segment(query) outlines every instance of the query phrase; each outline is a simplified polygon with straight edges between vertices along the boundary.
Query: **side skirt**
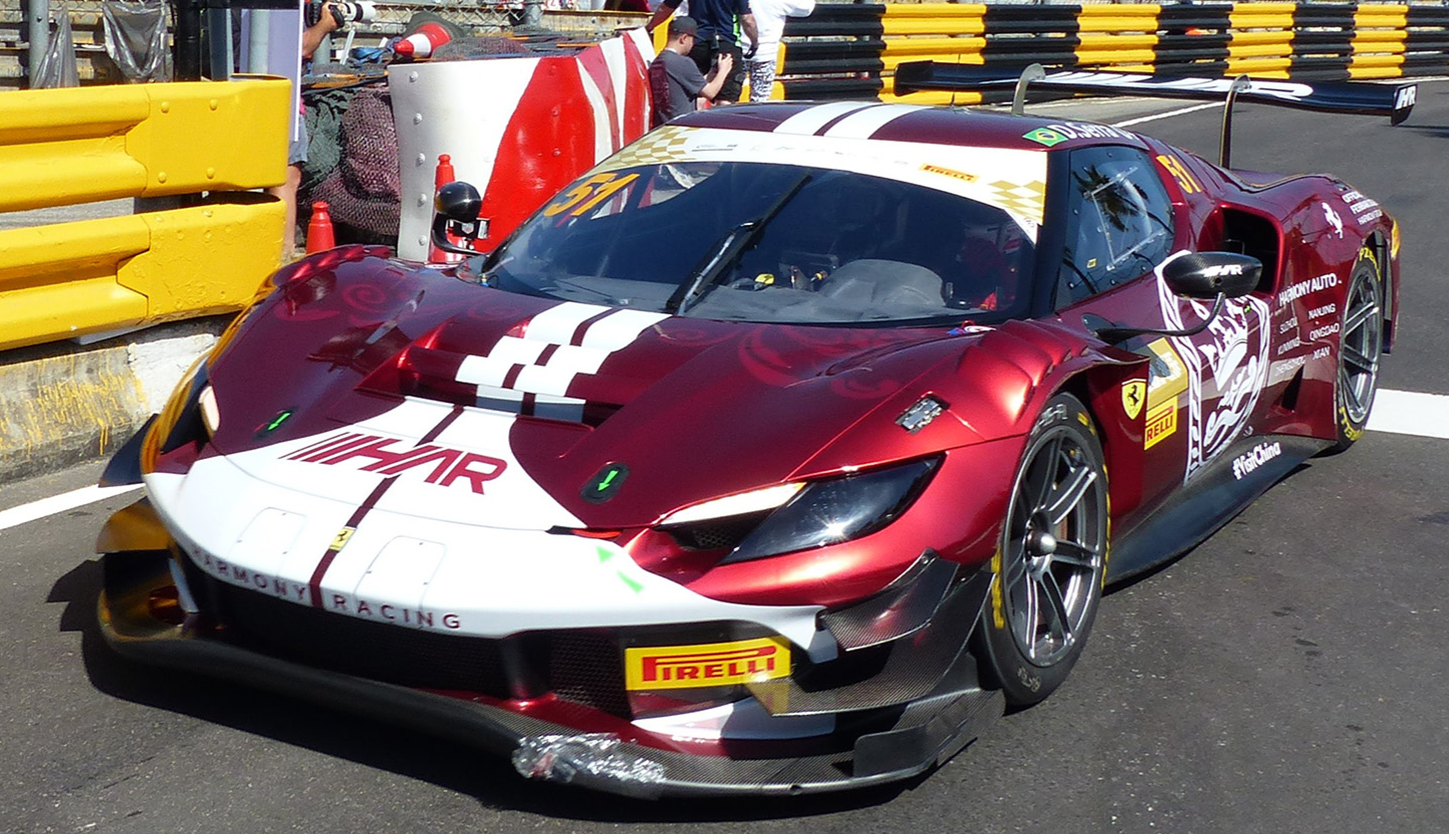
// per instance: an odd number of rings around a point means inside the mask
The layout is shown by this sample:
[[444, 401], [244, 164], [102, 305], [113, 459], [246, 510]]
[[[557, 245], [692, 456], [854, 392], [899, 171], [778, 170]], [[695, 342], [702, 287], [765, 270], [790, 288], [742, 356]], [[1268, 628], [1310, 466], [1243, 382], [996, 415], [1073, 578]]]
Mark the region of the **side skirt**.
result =
[[1259, 435], [1236, 441], [1187, 484], [1169, 501], [1126, 533], [1114, 536], [1107, 577], [1107, 582], [1115, 582], [1155, 567], [1183, 553], [1204, 541], [1295, 468], [1331, 444], [1324, 440], [1284, 435]]

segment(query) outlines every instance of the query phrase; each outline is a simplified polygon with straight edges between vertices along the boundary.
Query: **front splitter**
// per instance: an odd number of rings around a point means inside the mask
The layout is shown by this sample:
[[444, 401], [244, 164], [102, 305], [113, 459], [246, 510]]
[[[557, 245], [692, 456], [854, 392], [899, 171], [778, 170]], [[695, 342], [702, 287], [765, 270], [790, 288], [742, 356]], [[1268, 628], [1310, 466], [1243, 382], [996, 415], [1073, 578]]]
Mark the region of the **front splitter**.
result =
[[981, 734], [1002, 712], [1002, 694], [973, 687], [975, 660], [964, 651], [938, 691], [906, 707], [890, 730], [859, 736], [850, 750], [814, 756], [742, 759], [661, 750], [603, 733], [592, 733], [493, 706], [309, 666], [225, 642], [154, 618], [147, 601], [153, 591], [174, 586], [163, 555], [142, 565], [131, 552], [123, 565], [107, 565], [105, 586], [97, 602], [102, 634], [119, 654], [137, 661], [191, 671], [292, 696], [454, 740], [510, 758], [522, 775], [637, 798], [724, 795], [784, 795], [848, 790], [914, 777], [945, 761]]

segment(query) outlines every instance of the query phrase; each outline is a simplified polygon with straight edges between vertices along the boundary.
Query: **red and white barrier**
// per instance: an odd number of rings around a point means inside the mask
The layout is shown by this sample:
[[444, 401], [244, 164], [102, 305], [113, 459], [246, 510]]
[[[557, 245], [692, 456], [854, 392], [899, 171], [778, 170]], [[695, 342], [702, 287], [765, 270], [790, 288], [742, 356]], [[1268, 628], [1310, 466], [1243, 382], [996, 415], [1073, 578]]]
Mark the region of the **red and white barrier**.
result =
[[648, 64], [654, 57], [653, 47], [641, 28], [563, 56], [498, 56], [476, 61], [422, 62], [388, 74], [398, 139], [402, 194], [398, 254], [418, 260], [430, 258], [430, 232], [439, 154], [449, 153], [458, 178], [478, 186], [483, 198], [481, 217], [489, 220], [489, 237], [476, 243], [481, 252], [490, 250], [548, 198], [585, 171], [643, 133], [649, 126]]

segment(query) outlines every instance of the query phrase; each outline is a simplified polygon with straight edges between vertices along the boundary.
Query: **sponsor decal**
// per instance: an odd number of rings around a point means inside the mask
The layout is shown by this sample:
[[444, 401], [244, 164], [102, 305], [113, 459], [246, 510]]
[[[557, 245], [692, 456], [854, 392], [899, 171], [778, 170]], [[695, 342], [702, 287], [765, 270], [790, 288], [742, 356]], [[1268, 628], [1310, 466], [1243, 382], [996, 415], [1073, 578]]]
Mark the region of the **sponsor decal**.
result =
[[1069, 137], [1059, 132], [1052, 129], [1043, 127], [1044, 128], [1037, 128], [1023, 135], [1023, 138], [1036, 142], [1047, 147], [1051, 147], [1062, 142], [1067, 141]]
[[1199, 193], [1204, 190], [1195, 178], [1186, 168], [1180, 160], [1174, 156], [1164, 154], [1156, 157], [1157, 161], [1172, 175], [1182, 191], [1186, 194]]
[[1366, 197], [1356, 190], [1351, 190], [1341, 195], [1344, 201], [1355, 216], [1356, 221], [1362, 224], [1371, 222], [1381, 217], [1383, 213], [1376, 201]]
[[1341, 218], [1334, 209], [1325, 202], [1320, 204], [1325, 218], [1334, 231], [1338, 238], [1342, 238], [1344, 233], [1343, 224]]
[[923, 164], [920, 170], [930, 173], [938, 174], [955, 178], [967, 182], [973, 182], [977, 180], [977, 176], [969, 173], [931, 164]]
[[1177, 421], [1178, 403], [1176, 397], [1173, 400], [1150, 410], [1147, 415], [1144, 436], [1144, 449], [1149, 449], [1165, 438], [1175, 433], [1177, 428]]
[[[1116, 72], [1066, 71], [1047, 74], [1047, 80], [1062, 83], [1089, 84], [1150, 92], [1155, 89], [1173, 89], [1222, 93], [1227, 93], [1236, 79], [1228, 78], [1166, 78], [1144, 74]], [[1292, 102], [1300, 101], [1312, 95], [1314, 91], [1313, 87], [1305, 83], [1256, 79], [1250, 82], [1248, 92]]]
[[343, 466], [388, 477], [406, 474], [426, 473], [423, 478], [425, 483], [447, 487], [459, 481], [466, 482], [475, 494], [484, 495], [484, 484], [500, 476], [508, 465], [505, 461], [489, 456], [431, 444], [411, 445], [402, 439], [352, 432], [340, 432], [282, 459], [329, 466]]
[[1277, 306], [1281, 308], [1305, 295], [1338, 286], [1340, 277], [1335, 273], [1328, 273], [1304, 280], [1284, 288], [1277, 296]]
[[1309, 336], [1310, 341], [1316, 341], [1324, 337], [1336, 334], [1340, 331], [1340, 324], [1336, 322], [1331, 324], [1316, 328], [1310, 331]]
[[1146, 399], [1147, 383], [1143, 380], [1130, 380], [1123, 384], [1121, 393], [1124, 412], [1128, 419], [1135, 419], [1141, 413]]
[[1337, 312], [1336, 303], [1330, 303], [1328, 304], [1313, 308], [1308, 311], [1308, 319], [1315, 319], [1334, 314]]
[[1281, 454], [1281, 444], [1277, 442], [1261, 443], [1233, 460], [1232, 466], [1235, 479], [1240, 480], [1264, 464]]
[[[458, 614], [364, 599], [340, 593], [322, 592], [324, 599], [319, 606], [327, 610], [362, 618], [391, 622], [399, 625], [438, 630], [457, 630], [462, 628], [462, 620]], [[195, 562], [208, 574], [226, 582], [301, 604], [308, 604], [310, 588], [308, 584], [241, 567], [203, 551], [188, 548]]]
[[1403, 87], [1397, 90], [1395, 96], [1394, 110], [1399, 110], [1414, 106], [1417, 98], [1417, 85], [1413, 85]]
[[1148, 387], [1146, 400], [1147, 412], [1144, 433], [1144, 449], [1148, 449], [1176, 432], [1178, 411], [1181, 405], [1180, 396], [1189, 386], [1185, 364], [1167, 339], [1161, 338], [1146, 346], [1150, 354]]
[[1274, 385], [1288, 379], [1309, 360], [1304, 356], [1297, 356], [1286, 360], [1273, 363], [1269, 376], [1268, 385]]
[[[1201, 333], [1183, 337], [1168, 337], [1172, 347], [1187, 366], [1187, 458], [1184, 474], [1185, 480], [1224, 451], [1244, 430], [1267, 379], [1269, 344], [1269, 304], [1251, 295], [1226, 301], [1221, 312]], [[1159, 296], [1167, 328], [1188, 329], [1186, 323], [1209, 320], [1210, 306], [1195, 299], [1181, 299], [1169, 291], [1159, 269]]]
[[647, 691], [742, 684], [788, 677], [790, 673], [790, 648], [785, 638], [771, 637], [732, 642], [660, 647], [630, 648], [625, 650], [626, 688], [631, 691]]

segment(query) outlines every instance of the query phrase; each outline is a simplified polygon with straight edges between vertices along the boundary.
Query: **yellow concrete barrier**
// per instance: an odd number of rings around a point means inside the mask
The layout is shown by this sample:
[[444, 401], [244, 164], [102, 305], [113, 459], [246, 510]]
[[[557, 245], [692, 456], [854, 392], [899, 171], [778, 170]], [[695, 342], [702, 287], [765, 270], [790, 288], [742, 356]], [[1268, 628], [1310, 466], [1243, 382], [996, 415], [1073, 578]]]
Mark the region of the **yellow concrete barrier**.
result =
[[292, 104], [289, 81], [278, 78], [256, 78], [232, 82], [195, 82], [12, 92], [0, 96], [0, 211], [47, 208], [128, 197], [181, 197], [182, 207], [130, 215], [0, 231], [0, 349], [240, 309], [263, 279], [279, 265], [285, 209], [278, 200], [248, 191], [280, 184], [285, 177]]

